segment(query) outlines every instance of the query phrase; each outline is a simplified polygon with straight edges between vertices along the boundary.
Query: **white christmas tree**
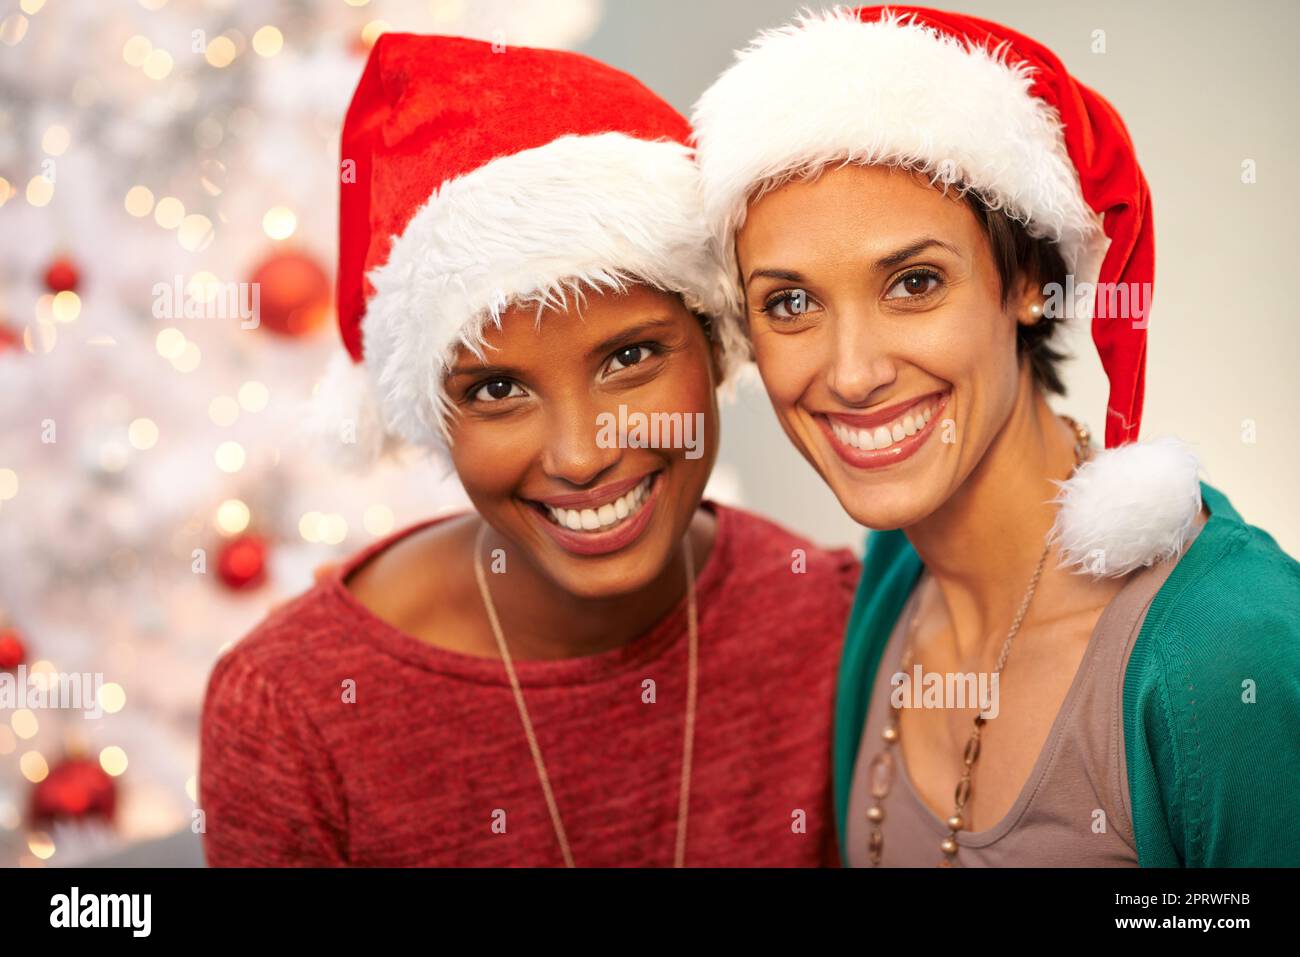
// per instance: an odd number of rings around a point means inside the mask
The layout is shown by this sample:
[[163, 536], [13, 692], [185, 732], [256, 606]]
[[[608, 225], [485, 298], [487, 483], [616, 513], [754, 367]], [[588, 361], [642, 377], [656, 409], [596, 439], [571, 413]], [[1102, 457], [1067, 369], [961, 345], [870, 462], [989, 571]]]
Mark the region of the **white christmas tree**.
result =
[[[96, 675], [93, 709], [7, 707], [0, 697], [0, 867], [74, 864], [126, 845], [192, 827], [197, 789], [198, 720], [204, 687], [215, 658], [275, 605], [311, 585], [313, 570], [407, 523], [465, 505], [458, 483], [418, 458], [359, 477], [338, 474], [304, 446], [302, 406], [338, 345], [329, 301], [336, 236], [339, 127], [369, 44], [385, 29], [459, 34], [504, 44], [571, 47], [589, 35], [601, 15], [599, 0], [395, 2], [352, 0], [246, 2], [24, 0], [0, 27], [0, 650], [19, 648], [29, 688], [72, 674]], [[252, 302], [253, 281], [261, 304], [256, 328], [238, 305]], [[116, 796], [113, 819], [92, 813], [103, 806], [105, 786]], [[34, 801], [60, 816], [33, 819]]]

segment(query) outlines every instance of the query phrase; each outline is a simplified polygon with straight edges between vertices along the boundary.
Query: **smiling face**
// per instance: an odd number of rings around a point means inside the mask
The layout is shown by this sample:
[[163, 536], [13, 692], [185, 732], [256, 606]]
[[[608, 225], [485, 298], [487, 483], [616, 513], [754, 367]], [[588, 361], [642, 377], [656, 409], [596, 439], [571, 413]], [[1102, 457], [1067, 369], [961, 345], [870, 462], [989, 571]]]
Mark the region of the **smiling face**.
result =
[[677, 296], [634, 285], [626, 294], [587, 292], [583, 307], [544, 311], [538, 324], [535, 304], [516, 305], [503, 314], [501, 328], [488, 327], [484, 362], [462, 348], [444, 384], [454, 410], [450, 426], [452, 462], [479, 515], [528, 556], [529, 562], [566, 591], [584, 597], [611, 597], [644, 588], [663, 571], [690, 524], [712, 468], [718, 446], [717, 364], [702, 325]]
[[859, 524], [880, 529], [907, 527], [937, 511], [971, 475], [1007, 421], [1016, 402], [1032, 392], [1029, 368], [1017, 355], [1017, 324], [1033, 322], [1028, 305], [1040, 299], [1033, 283], [1019, 278], [1005, 302], [989, 239], [970, 207], [954, 195], [946, 196], [915, 175], [887, 167], [848, 165], [825, 169], [818, 178], [788, 182], [753, 201], [736, 242], [754, 354], [772, 404], [786, 433]]

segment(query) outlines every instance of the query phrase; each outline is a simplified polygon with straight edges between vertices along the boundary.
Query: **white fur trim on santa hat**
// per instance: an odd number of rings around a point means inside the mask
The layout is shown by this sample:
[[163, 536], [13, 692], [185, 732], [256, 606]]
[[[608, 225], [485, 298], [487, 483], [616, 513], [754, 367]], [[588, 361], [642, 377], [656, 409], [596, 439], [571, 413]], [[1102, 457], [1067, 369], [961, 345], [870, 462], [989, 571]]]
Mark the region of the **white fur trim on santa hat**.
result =
[[1120, 577], [1138, 568], [1178, 556], [1186, 544], [1201, 507], [1199, 463], [1191, 448], [1177, 438], [1167, 437], [1096, 452], [1066, 481], [1060, 484], [1060, 494], [1052, 501], [1060, 506], [1051, 535], [1062, 555], [1062, 564], [1075, 566], [1075, 572], [1101, 577]]
[[744, 221], [747, 205], [761, 190], [838, 163], [898, 166], [927, 174], [933, 183], [973, 189], [989, 204], [1027, 223], [1030, 234], [1058, 241], [1068, 270], [1081, 282], [1095, 281], [1106, 242], [1099, 220], [1084, 199], [1055, 108], [1031, 94], [1031, 67], [1007, 63], [1005, 49], [989, 50], [943, 34], [904, 15], [890, 14], [876, 22], [861, 22], [850, 9], [839, 8], [820, 14], [806, 13], [787, 26], [761, 34], [699, 99], [693, 117], [706, 208], [731, 276], [737, 275], [732, 239]]
[[[443, 387], [444, 372], [461, 346], [482, 357], [488, 323], [499, 325], [505, 308], [523, 302], [564, 307], [572, 297], [580, 303], [585, 290], [617, 290], [637, 281], [681, 295], [688, 308], [716, 320], [734, 307], [730, 287], [710, 251], [709, 232], [699, 207], [698, 174], [689, 148], [673, 142], [640, 140], [618, 132], [587, 136], [564, 136], [543, 146], [504, 156], [445, 184], [414, 215], [402, 234], [394, 239], [388, 261], [368, 274], [375, 290], [362, 325], [364, 365], [385, 431], [416, 445], [446, 450], [448, 403]], [[721, 328], [724, 363], [729, 369], [746, 346], [728, 326]]]

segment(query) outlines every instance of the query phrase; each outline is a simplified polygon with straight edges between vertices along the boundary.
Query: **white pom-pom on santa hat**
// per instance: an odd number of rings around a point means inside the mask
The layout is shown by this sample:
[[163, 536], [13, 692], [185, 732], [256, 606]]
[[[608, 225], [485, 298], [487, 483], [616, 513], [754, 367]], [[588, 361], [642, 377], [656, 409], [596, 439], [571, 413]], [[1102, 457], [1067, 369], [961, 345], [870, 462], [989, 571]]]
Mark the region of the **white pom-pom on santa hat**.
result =
[[1199, 461], [1187, 444], [1171, 436], [1096, 452], [1065, 482], [1057, 483], [1061, 489], [1053, 501], [1059, 508], [1051, 536], [1058, 546], [1063, 566], [1074, 566], [1075, 572], [1100, 577], [1120, 577], [1135, 570], [1179, 555], [1188, 540], [1201, 507]]

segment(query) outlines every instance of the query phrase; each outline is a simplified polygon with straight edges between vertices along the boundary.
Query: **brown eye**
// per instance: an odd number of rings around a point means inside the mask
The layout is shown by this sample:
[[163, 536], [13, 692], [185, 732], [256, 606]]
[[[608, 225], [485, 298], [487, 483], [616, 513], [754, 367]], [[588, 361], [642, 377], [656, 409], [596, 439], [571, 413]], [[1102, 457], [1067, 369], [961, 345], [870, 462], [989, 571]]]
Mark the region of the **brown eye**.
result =
[[918, 270], [906, 274], [898, 279], [891, 288], [885, 298], [890, 299], [913, 298], [923, 296], [935, 290], [942, 282], [941, 278], [934, 272]]
[[509, 379], [495, 379], [484, 383], [474, 389], [471, 395], [472, 398], [478, 401], [492, 402], [514, 397], [522, 396], [526, 394], [518, 384]]
[[644, 362], [655, 355], [658, 351], [654, 344], [641, 343], [617, 349], [611, 356], [606, 370], [606, 374], [619, 372]]
[[634, 365], [642, 361], [646, 357], [642, 354], [648, 351], [644, 346], [637, 345], [618, 350], [613, 354], [612, 359], [622, 367], [626, 367]]

